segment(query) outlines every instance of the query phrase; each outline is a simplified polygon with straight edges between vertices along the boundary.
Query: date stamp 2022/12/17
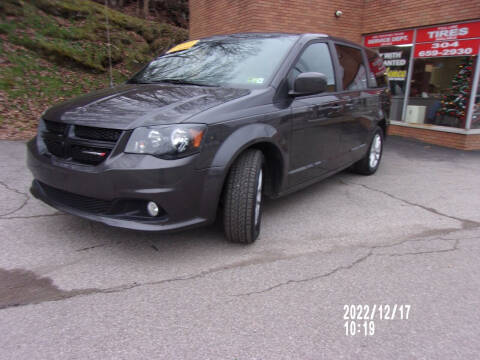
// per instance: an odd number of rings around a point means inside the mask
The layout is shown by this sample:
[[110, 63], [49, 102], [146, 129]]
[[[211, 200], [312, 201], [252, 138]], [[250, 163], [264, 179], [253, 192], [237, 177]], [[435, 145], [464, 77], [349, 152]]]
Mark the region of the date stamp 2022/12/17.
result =
[[352, 336], [358, 335], [369, 336], [373, 336], [375, 333], [375, 321], [408, 320], [410, 316], [411, 305], [407, 304], [381, 304], [365, 305], [351, 304], [343, 306], [343, 313], [345, 336]]

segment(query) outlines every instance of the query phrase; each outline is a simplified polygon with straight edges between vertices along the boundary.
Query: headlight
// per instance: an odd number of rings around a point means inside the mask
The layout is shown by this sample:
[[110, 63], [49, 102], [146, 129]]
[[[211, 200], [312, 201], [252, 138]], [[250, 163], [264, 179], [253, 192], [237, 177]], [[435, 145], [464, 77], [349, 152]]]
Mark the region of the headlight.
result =
[[125, 153], [149, 154], [161, 157], [168, 158], [183, 157], [194, 153], [198, 151], [202, 142], [203, 136], [206, 130], [206, 126], [198, 124], [177, 124], [179, 125], [165, 126], [141, 127], [134, 130], [130, 137], [125, 149]]
[[40, 154], [41, 154], [45, 153], [47, 149], [45, 143], [43, 139], [43, 134], [46, 130], [46, 126], [44, 121], [43, 118], [40, 118], [38, 124], [36, 140], [37, 149]]

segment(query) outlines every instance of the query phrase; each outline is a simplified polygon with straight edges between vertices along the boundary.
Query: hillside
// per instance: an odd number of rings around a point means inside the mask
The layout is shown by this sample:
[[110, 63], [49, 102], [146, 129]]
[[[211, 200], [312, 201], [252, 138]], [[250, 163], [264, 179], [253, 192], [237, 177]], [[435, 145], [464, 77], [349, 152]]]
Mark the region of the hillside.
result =
[[[1, 0], [0, 5], [0, 139], [25, 139], [34, 135], [39, 115], [48, 107], [57, 102], [97, 89], [108, 86], [108, 64], [105, 7], [95, 2], [87, 0]], [[174, 44], [184, 41], [189, 35], [185, 29], [164, 23], [151, 22], [110, 9], [108, 9], [114, 83], [121, 82], [148, 61]]]

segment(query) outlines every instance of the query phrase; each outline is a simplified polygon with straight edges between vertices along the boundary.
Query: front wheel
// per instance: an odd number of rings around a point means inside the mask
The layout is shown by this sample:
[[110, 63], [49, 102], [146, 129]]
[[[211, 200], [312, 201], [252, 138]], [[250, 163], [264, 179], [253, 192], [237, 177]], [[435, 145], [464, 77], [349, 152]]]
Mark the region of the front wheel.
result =
[[263, 166], [264, 158], [262, 152], [258, 150], [248, 150], [240, 155], [233, 165], [228, 176], [225, 188], [224, 197], [223, 221], [225, 234], [228, 240], [232, 242], [248, 244], [255, 241], [260, 233], [260, 229], [262, 210], [262, 192], [264, 180], [264, 175]]
[[353, 165], [353, 170], [358, 173], [366, 175], [370, 175], [376, 172], [379, 166], [383, 151], [383, 142], [384, 138], [382, 129], [377, 127], [374, 132], [367, 154], [363, 158]]

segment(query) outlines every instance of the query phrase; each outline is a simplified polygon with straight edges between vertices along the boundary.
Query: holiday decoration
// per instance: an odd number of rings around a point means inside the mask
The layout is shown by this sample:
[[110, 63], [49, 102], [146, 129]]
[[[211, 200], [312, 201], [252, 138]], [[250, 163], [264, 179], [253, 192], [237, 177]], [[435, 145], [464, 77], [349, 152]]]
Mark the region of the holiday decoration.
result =
[[457, 68], [457, 72], [452, 81], [452, 85], [448, 90], [441, 101], [441, 107], [438, 111], [439, 114], [451, 116], [457, 118], [459, 123], [459, 127], [465, 127], [466, 112], [466, 108], [468, 104], [468, 101], [471, 90], [472, 78], [472, 58], [468, 57], [463, 60], [461, 64]]

